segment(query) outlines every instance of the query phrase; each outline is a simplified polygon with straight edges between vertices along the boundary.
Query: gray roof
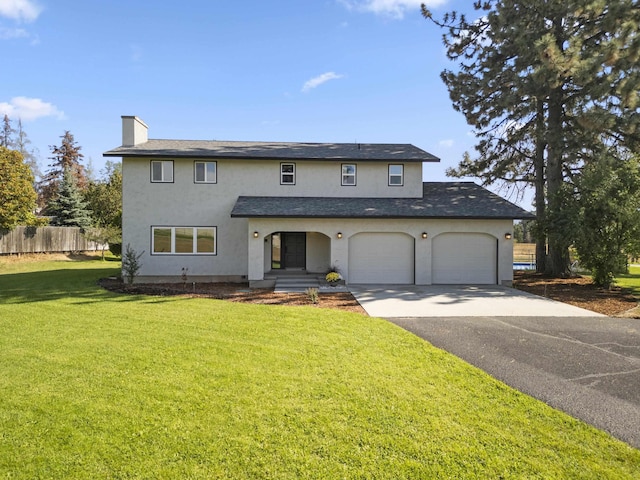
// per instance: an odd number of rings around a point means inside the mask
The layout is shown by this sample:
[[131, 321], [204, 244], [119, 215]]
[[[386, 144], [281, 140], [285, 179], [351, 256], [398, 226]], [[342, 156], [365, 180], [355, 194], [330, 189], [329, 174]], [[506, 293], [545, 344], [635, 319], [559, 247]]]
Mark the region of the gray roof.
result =
[[387, 198], [279, 197], [259, 197], [243, 196], [239, 197], [231, 213], [231, 217], [254, 218], [429, 218], [442, 219], [446, 218], [469, 219], [533, 219], [534, 215], [480, 186], [472, 182], [425, 182], [423, 186], [423, 198]]
[[409, 162], [438, 162], [439, 158], [411, 144], [321, 143], [263, 142], [203, 141], [181, 140], [159, 140], [155, 139], [133, 146], [121, 146], [103, 153], [107, 157], [214, 158], [266, 159], [303, 160], [335, 160]]

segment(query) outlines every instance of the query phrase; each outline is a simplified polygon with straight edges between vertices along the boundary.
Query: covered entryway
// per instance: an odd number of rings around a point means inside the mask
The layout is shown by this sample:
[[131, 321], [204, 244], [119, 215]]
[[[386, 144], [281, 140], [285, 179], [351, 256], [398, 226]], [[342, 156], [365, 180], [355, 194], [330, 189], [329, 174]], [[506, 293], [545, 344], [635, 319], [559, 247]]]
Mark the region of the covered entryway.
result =
[[348, 253], [349, 263], [348, 283], [355, 284], [414, 284], [414, 238], [404, 233], [380, 233], [360, 233], [353, 236], [349, 239]]
[[432, 284], [486, 284], [493, 285], [498, 283], [497, 274], [497, 239], [490, 235], [482, 233], [452, 233], [439, 234], [433, 239], [432, 248]]

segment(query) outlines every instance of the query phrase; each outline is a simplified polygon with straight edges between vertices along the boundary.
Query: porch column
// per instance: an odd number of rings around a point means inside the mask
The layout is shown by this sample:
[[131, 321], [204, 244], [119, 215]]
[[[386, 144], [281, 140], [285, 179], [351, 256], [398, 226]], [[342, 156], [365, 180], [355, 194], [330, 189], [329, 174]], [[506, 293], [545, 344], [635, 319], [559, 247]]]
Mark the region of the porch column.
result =
[[342, 238], [338, 238], [335, 234], [331, 237], [331, 261], [330, 265], [338, 269], [346, 283], [348, 283], [348, 246], [349, 242], [346, 234], [342, 233]]
[[256, 281], [264, 280], [264, 234], [253, 227], [249, 221], [248, 236], [248, 278], [249, 282]]

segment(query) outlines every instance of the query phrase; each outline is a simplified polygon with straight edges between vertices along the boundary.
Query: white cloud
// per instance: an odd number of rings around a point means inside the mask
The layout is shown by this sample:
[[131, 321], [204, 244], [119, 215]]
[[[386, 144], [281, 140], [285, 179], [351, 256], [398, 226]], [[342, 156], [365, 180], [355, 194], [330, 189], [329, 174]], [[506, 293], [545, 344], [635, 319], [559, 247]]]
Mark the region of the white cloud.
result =
[[28, 32], [21, 28], [6, 28], [0, 27], [0, 39], [5, 40], [15, 39], [20, 38], [27, 38], [30, 36]]
[[330, 80], [339, 79], [344, 77], [344, 75], [337, 74], [334, 72], [326, 72], [305, 82], [302, 88], [302, 92], [307, 92]]
[[355, 10], [369, 12], [376, 14], [390, 16], [399, 19], [403, 18], [405, 12], [413, 10], [417, 12], [420, 10], [420, 6], [424, 3], [428, 7], [436, 7], [445, 3], [448, 0], [337, 0], [350, 10]]
[[36, 20], [43, 9], [35, 2], [31, 0], [0, 0], [0, 16], [2, 16], [13, 20], [30, 22]]
[[439, 141], [439, 146], [442, 147], [447, 148], [451, 148], [454, 144], [454, 140], [452, 139], [447, 139]]
[[25, 121], [33, 120], [44, 117], [55, 117], [61, 120], [65, 118], [64, 112], [60, 110], [54, 105], [37, 98], [30, 98], [21, 96], [12, 98], [9, 102], [0, 102], [0, 115], [7, 115], [13, 119], [19, 118]]

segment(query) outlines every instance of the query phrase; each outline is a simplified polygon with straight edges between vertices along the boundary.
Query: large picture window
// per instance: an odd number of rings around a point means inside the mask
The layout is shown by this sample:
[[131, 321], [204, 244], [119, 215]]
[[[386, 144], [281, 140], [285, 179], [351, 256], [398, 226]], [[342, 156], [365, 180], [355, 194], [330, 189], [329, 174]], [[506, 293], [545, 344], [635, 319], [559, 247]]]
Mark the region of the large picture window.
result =
[[342, 186], [356, 186], [356, 164], [342, 164]]
[[216, 227], [163, 227], [152, 227], [152, 253], [159, 255], [168, 254], [211, 255], [216, 255]]
[[295, 185], [295, 163], [283, 163], [280, 165], [281, 171], [281, 179], [280, 183], [283, 185]]
[[151, 182], [158, 183], [173, 183], [173, 160], [164, 160], [162, 161], [151, 161]]
[[404, 181], [403, 180], [404, 176], [403, 175], [403, 164], [390, 164], [388, 172], [388, 182], [389, 186], [403, 186]]
[[217, 165], [215, 161], [194, 161], [194, 167], [195, 183], [217, 183]]

